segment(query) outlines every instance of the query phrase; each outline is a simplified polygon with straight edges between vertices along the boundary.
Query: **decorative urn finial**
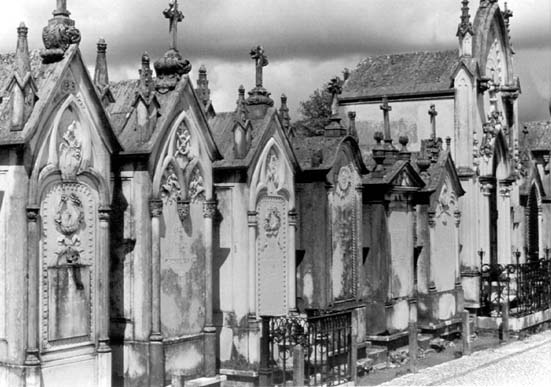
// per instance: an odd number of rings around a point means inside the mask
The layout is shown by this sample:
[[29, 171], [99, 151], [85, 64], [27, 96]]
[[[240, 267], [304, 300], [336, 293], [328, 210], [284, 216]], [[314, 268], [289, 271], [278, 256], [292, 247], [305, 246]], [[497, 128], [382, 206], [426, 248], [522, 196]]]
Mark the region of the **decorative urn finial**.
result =
[[41, 53], [44, 63], [52, 63], [60, 61], [71, 44], [76, 44], [80, 43], [81, 37], [80, 32], [75, 26], [75, 21], [69, 18], [70, 13], [67, 9], [66, 0], [57, 0], [57, 6], [53, 13], [53, 18], [48, 21], [48, 25], [44, 27], [42, 37], [45, 48]]
[[169, 28], [170, 40], [169, 49], [162, 58], [155, 62], [154, 66], [157, 76], [156, 90], [163, 94], [174, 89], [176, 85], [180, 80], [181, 76], [189, 73], [192, 67], [190, 62], [182, 57], [177, 48], [177, 24], [183, 21], [184, 17], [183, 13], [178, 8], [178, 0], [169, 0], [168, 8], [163, 11], [163, 15], [169, 20]]

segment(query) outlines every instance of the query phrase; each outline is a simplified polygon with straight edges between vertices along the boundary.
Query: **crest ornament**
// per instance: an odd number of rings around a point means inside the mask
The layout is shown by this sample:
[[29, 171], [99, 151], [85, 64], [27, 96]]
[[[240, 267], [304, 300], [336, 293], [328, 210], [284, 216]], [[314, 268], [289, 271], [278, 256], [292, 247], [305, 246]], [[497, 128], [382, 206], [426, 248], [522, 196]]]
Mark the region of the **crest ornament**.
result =
[[266, 218], [264, 220], [264, 229], [267, 237], [277, 237], [279, 230], [281, 226], [281, 216], [278, 209], [275, 207], [271, 207], [268, 211]]
[[62, 140], [59, 146], [59, 166], [63, 180], [71, 180], [75, 179], [76, 175], [79, 171], [82, 161], [82, 154], [81, 130], [80, 125], [74, 120], [68, 127], [62, 137]]
[[192, 159], [191, 150], [191, 133], [184, 125], [180, 125], [177, 131], [176, 136], [176, 150], [174, 156], [178, 161], [183, 159], [185, 163], [186, 162]]

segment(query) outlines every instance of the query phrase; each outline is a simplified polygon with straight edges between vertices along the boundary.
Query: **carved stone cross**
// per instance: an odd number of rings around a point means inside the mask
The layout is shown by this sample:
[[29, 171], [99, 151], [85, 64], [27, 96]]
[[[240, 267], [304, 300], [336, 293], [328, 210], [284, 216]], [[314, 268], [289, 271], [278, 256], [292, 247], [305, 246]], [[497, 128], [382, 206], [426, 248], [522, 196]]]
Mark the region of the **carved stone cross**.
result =
[[262, 87], [263, 83], [263, 67], [267, 66], [269, 63], [267, 56], [265, 55], [264, 50], [262, 46], [258, 46], [251, 49], [250, 53], [251, 59], [255, 60], [256, 74], [256, 87]]
[[431, 104], [430, 108], [428, 112], [429, 116], [430, 116], [431, 130], [431, 137], [432, 139], [436, 139], [436, 117], [438, 114], [438, 112], [437, 112], [434, 104]]
[[183, 13], [178, 9], [178, 0], [169, 0], [169, 7], [163, 11], [163, 15], [169, 20], [169, 32], [171, 36], [170, 49], [177, 50], [177, 27], [178, 23], [183, 21], [184, 17]]
[[388, 104], [388, 100], [386, 96], [384, 96], [380, 108], [383, 112], [384, 116], [384, 132], [385, 142], [391, 141], [390, 125], [389, 112], [392, 111], [392, 107]]
[[331, 110], [332, 116], [334, 116], [338, 115], [338, 97], [342, 92], [342, 83], [339, 77], [335, 77], [333, 78], [332, 78], [327, 86], [327, 92], [328, 92], [332, 95], [332, 99]]

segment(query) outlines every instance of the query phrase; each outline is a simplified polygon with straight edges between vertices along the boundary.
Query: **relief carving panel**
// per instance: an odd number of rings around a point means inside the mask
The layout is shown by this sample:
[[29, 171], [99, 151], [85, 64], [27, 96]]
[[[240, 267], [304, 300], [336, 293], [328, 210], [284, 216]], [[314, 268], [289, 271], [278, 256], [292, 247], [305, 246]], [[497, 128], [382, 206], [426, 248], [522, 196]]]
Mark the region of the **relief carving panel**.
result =
[[281, 315], [287, 313], [287, 277], [288, 251], [287, 246], [288, 230], [288, 209], [287, 203], [283, 198], [275, 196], [266, 196], [261, 198], [257, 206], [258, 221], [257, 248], [257, 298], [259, 315]]
[[94, 324], [92, 300], [95, 290], [93, 285], [94, 271], [94, 258], [96, 254], [96, 229], [97, 197], [87, 186], [76, 183], [63, 183], [54, 186], [46, 195], [42, 203], [42, 212], [43, 232], [42, 236], [41, 273], [42, 279], [41, 288], [42, 302], [41, 313], [42, 317], [41, 326], [42, 346], [47, 349], [52, 346], [91, 341], [93, 336]]
[[356, 278], [355, 265], [357, 253], [356, 243], [357, 239], [357, 203], [356, 194], [353, 184], [354, 169], [352, 165], [347, 165], [340, 168], [337, 177], [337, 182], [333, 199], [332, 208], [332, 248], [333, 246], [331, 271], [333, 298], [337, 301], [350, 299], [355, 297], [356, 287]]

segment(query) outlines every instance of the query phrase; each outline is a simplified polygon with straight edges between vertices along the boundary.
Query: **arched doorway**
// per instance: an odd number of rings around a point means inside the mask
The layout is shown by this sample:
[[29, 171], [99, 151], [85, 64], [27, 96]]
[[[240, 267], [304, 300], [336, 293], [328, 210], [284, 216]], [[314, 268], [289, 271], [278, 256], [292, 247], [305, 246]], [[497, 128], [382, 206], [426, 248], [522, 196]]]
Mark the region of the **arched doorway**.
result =
[[529, 196], [528, 201], [528, 206], [527, 210], [528, 214], [527, 225], [527, 258], [530, 260], [537, 260], [539, 257], [539, 217], [538, 204], [537, 189], [535, 185], [532, 185]]

